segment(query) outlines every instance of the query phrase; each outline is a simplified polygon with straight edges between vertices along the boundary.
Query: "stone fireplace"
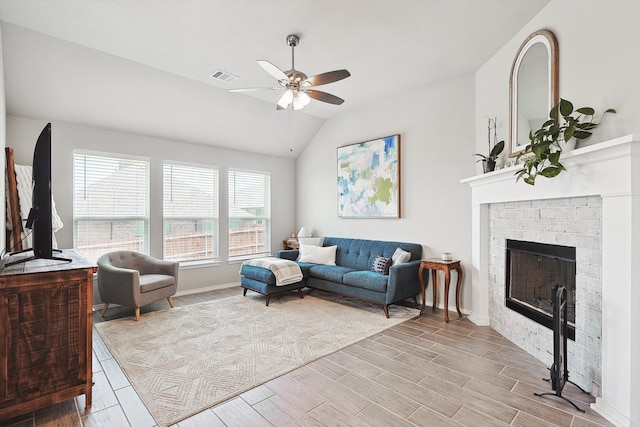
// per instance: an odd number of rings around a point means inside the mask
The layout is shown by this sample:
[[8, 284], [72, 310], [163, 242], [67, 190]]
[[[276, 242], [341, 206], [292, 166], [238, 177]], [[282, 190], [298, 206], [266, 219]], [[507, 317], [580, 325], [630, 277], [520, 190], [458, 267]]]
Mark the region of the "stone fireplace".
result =
[[626, 426], [640, 426], [640, 300], [640, 237], [640, 144], [630, 135], [567, 152], [562, 159], [567, 171], [552, 179], [538, 179], [533, 187], [514, 180], [516, 166], [462, 180], [472, 188], [472, 303], [470, 320], [479, 325], [490, 325], [543, 362], [550, 365], [552, 350], [552, 331], [505, 306], [505, 267], [506, 241], [510, 239], [576, 247], [576, 299], [575, 340], [569, 343], [569, 372], [572, 380], [591, 391], [597, 399], [592, 408], [617, 425]]
[[[489, 322], [492, 327], [516, 344], [549, 366], [553, 363], [553, 345], [550, 315], [546, 324], [529, 318], [520, 311], [513, 311], [507, 304], [506, 285], [509, 281], [506, 272], [507, 242], [532, 243], [534, 248], [524, 247], [534, 254], [545, 250], [539, 248], [556, 249], [559, 253], [547, 263], [560, 258], [571, 258], [571, 251], [575, 254], [573, 258], [575, 262], [563, 268], [573, 269], [573, 296], [569, 298], [574, 300], [574, 335], [568, 343], [568, 367], [571, 380], [594, 395], [599, 396], [601, 387], [601, 289], [601, 222], [602, 200], [600, 196], [494, 203], [489, 205], [489, 314]], [[551, 289], [556, 284], [567, 285], [566, 281], [558, 284], [561, 275], [544, 277], [538, 289], [540, 301], [531, 305], [551, 305]], [[525, 271], [530, 282], [533, 272]], [[534, 256], [534, 263], [540, 256]], [[541, 290], [546, 283], [547, 289]]]

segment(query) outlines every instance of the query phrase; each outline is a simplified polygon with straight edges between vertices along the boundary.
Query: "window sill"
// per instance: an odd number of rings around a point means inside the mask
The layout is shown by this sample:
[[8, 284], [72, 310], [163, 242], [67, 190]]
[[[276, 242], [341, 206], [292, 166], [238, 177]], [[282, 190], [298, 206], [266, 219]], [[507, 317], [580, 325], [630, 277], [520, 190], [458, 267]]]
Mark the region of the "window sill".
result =
[[245, 261], [251, 259], [261, 258], [268, 257], [272, 257], [276, 256], [270, 253], [260, 253], [262, 254], [257, 254], [238, 257], [229, 258], [228, 263], [229, 264], [240, 264]]
[[182, 270], [196, 269], [198, 268], [215, 267], [221, 265], [221, 260], [204, 260], [202, 261], [187, 261], [179, 263], [179, 269]]

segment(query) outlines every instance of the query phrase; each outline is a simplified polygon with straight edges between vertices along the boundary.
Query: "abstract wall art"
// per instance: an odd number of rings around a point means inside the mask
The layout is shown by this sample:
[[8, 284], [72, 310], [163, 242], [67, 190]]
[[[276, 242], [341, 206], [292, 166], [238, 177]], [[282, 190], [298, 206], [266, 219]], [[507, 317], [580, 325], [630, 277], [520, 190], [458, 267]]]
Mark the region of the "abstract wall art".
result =
[[338, 147], [337, 151], [338, 197], [338, 216], [346, 218], [400, 218], [400, 135], [396, 134], [374, 140]]

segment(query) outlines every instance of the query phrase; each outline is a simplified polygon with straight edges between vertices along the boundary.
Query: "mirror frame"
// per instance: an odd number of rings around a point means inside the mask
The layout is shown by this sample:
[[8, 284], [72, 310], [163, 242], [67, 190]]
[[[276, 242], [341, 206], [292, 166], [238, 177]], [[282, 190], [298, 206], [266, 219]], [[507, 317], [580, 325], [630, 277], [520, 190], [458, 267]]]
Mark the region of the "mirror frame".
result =
[[547, 64], [549, 88], [548, 93], [548, 104], [547, 113], [555, 105], [559, 102], [558, 81], [558, 66], [559, 62], [558, 45], [557, 40], [553, 32], [549, 30], [543, 29], [535, 32], [528, 36], [526, 40], [521, 45], [514, 59], [511, 70], [509, 82], [509, 122], [510, 126], [509, 143], [509, 157], [515, 157], [523, 152], [527, 144], [521, 145], [517, 145], [517, 137], [518, 131], [517, 127], [518, 107], [517, 78], [520, 66], [527, 52], [535, 45], [539, 43], [543, 45], [547, 50], [548, 56], [548, 64]]

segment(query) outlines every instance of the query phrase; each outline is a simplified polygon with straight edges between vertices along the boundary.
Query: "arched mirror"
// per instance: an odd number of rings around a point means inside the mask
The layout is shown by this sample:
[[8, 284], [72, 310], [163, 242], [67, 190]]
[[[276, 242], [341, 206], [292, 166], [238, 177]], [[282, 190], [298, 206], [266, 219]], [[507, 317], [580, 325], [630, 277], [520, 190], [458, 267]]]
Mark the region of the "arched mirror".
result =
[[550, 30], [539, 30], [530, 35], [522, 44], [513, 62], [510, 78], [510, 133], [509, 156], [513, 157], [522, 152], [529, 143], [529, 132], [540, 128], [543, 123], [547, 120], [550, 109], [559, 101], [558, 88], [558, 46], [556, 36]]

